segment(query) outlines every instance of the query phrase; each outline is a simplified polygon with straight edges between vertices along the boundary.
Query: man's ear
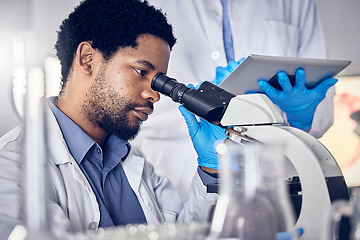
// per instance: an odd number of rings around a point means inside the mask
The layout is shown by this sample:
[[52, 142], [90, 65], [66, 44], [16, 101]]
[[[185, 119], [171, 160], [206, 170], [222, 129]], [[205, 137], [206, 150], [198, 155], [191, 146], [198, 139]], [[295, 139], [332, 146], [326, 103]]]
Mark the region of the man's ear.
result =
[[93, 58], [94, 50], [90, 42], [84, 41], [85, 42], [81, 42], [78, 46], [76, 54], [76, 63], [81, 70], [86, 74], [91, 74], [94, 61]]

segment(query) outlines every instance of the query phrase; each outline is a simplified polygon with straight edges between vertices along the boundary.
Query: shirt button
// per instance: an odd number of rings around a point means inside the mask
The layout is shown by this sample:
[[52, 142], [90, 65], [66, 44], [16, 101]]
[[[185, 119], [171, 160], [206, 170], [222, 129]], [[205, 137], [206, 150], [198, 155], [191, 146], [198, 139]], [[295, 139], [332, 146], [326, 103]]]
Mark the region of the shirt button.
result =
[[213, 51], [211, 54], [211, 58], [214, 60], [218, 60], [220, 57], [220, 52], [218, 51]]
[[99, 154], [101, 154], [101, 150], [98, 148], [97, 147], [96, 152]]
[[95, 222], [90, 222], [88, 225], [88, 229], [91, 230], [96, 231], [98, 228], [98, 224]]

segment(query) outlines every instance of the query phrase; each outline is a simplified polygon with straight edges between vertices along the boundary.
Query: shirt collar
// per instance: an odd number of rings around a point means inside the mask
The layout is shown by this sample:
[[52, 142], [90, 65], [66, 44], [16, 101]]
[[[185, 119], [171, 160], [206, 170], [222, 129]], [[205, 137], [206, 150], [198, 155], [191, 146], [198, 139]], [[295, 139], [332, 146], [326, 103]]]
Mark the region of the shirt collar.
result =
[[114, 135], [110, 135], [106, 141], [104, 147], [107, 151], [110, 151], [122, 160], [124, 161], [130, 151], [131, 147], [130, 143], [121, 139]]

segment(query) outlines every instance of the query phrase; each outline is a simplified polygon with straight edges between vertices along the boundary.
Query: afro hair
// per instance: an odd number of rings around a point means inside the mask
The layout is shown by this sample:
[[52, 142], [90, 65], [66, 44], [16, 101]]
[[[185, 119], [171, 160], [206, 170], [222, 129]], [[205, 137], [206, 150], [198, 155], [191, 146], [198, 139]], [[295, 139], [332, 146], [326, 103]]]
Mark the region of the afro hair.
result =
[[135, 0], [83, 0], [62, 23], [58, 32], [58, 37], [55, 46], [58, 57], [61, 63], [62, 86], [64, 86], [70, 71], [78, 45], [83, 41], [87, 41], [91, 42], [93, 47], [99, 50], [107, 61], [120, 48], [129, 46], [134, 47], [137, 45], [136, 40], [140, 34], [150, 34], [160, 38], [169, 44], [171, 50], [177, 39], [173, 35], [172, 27], [167, 21], [166, 16], [159, 10], [149, 5], [147, 1]]

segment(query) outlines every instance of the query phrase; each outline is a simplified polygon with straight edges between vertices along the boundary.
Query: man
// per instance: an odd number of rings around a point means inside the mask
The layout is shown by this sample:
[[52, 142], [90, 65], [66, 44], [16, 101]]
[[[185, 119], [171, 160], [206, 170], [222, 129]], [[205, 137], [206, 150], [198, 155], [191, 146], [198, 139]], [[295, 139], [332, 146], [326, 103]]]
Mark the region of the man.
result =
[[[50, 215], [51, 228], [55, 235], [113, 226], [138, 223], [160, 223], [165, 221], [176, 222], [205, 221], [208, 217], [210, 207], [217, 198], [217, 194], [206, 194], [205, 182], [213, 179], [199, 168], [199, 174], [195, 174], [188, 202], [183, 201], [167, 179], [156, 175], [152, 167], [137, 148], [128, 143], [138, 132], [141, 124], [153, 111], [153, 104], [159, 100], [159, 93], [151, 89], [151, 80], [157, 72], [166, 72], [171, 49], [176, 41], [172, 33], [172, 29], [161, 12], [149, 6], [146, 2], [134, 0], [85, 0], [63, 22], [58, 33], [56, 48], [62, 67], [62, 89], [58, 97], [51, 98], [48, 102], [47, 123], [46, 131], [49, 148], [48, 194], [50, 199], [47, 208]], [[16, 224], [21, 222], [21, 196], [22, 149], [24, 139], [22, 127], [17, 127], [0, 139], [0, 195], [2, 200], [0, 206], [0, 239], [6, 239]]]
[[[204, 80], [210, 80], [215, 78], [215, 69], [219, 66], [229, 66], [225, 69], [218, 67], [218, 78], [223, 78], [231, 72], [238, 64], [238, 60], [252, 54], [313, 58], [327, 58], [326, 43], [319, 16], [313, 0], [198, 0], [149, 0], [155, 6], [162, 9], [167, 15], [178, 41], [172, 53], [167, 75], [187, 84], [191, 83], [195, 85]], [[190, 183], [186, 174], [192, 175], [196, 170], [198, 164], [188, 160], [198, 156], [192, 145], [192, 141], [186, 131], [187, 127], [181, 115], [169, 98], [161, 98], [151, 119], [144, 124], [141, 132], [135, 140], [146, 155], [149, 162], [153, 164], [157, 173], [168, 177], [184, 197], [187, 196]], [[270, 96], [271, 91], [265, 91], [274, 103], [278, 105], [286, 124], [299, 128], [318, 138], [333, 124], [333, 97], [335, 93], [333, 86], [326, 92], [327, 88], [319, 94], [302, 94], [295, 88], [289, 86], [285, 96]], [[168, 154], [174, 154], [174, 158], [168, 159]], [[299, 99], [295, 106], [291, 101]], [[312, 100], [311, 96], [322, 95]], [[177, 169], [173, 168], [174, 163], [178, 164]]]

